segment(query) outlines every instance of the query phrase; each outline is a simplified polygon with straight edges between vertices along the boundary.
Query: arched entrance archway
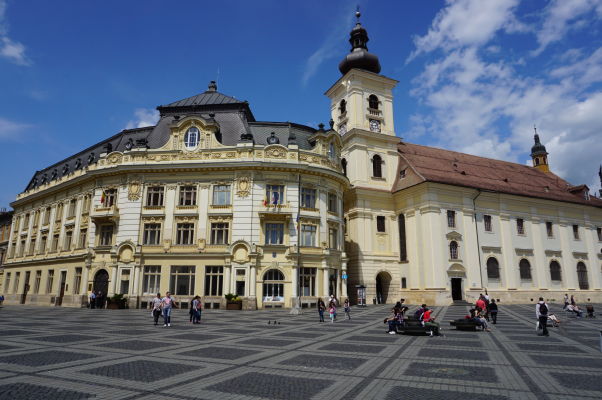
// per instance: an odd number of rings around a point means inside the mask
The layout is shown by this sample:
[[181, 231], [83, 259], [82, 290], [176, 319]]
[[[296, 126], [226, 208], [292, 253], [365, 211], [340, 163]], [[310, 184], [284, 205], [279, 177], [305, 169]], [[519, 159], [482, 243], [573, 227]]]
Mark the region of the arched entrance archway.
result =
[[376, 279], [376, 296], [377, 304], [386, 304], [388, 301], [391, 294], [390, 291], [391, 282], [392, 278], [390, 274], [387, 272], [382, 271], [377, 274]]
[[101, 269], [95, 274], [94, 279], [93, 290], [96, 292], [101, 291], [103, 296], [107, 296], [106, 295], [108, 291], [109, 275], [107, 271], [103, 269]]

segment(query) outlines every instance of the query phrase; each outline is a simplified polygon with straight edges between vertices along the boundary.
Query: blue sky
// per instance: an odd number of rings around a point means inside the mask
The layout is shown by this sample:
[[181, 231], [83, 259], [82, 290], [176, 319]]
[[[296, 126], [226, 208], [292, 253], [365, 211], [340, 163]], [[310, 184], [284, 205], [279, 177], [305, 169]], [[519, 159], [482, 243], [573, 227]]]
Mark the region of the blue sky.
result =
[[[34, 172], [126, 128], [154, 123], [156, 106], [203, 92], [209, 80], [218, 80], [218, 91], [249, 101], [257, 120], [290, 121], [314, 126], [329, 119], [329, 103], [323, 92], [340, 77], [338, 62], [349, 51], [348, 34], [354, 23], [355, 2], [341, 1], [162, 1], [0, 0], [0, 169], [3, 173], [0, 206], [5, 208], [25, 186]], [[587, 183], [594, 191], [600, 187], [597, 172], [602, 157], [602, 0], [547, 0], [365, 1], [360, 1], [362, 21], [370, 36], [369, 49], [380, 57], [383, 74], [401, 81], [395, 91], [396, 134], [409, 141], [522, 163], [528, 161], [534, 123], [548, 149], [552, 171], [574, 184]]]

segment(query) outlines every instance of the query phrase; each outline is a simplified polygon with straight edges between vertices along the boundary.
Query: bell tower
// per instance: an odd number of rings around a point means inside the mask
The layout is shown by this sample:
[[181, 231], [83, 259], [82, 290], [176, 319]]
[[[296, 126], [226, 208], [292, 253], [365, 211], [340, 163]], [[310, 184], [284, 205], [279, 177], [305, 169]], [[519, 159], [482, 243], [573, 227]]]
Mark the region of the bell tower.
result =
[[331, 100], [331, 117], [334, 122], [333, 129], [340, 133], [343, 143], [342, 156], [346, 165], [347, 176], [353, 185], [367, 187], [375, 187], [385, 190], [390, 190], [396, 173], [397, 161], [397, 145], [400, 140], [395, 134], [393, 110], [393, 89], [399, 82], [380, 74], [381, 68], [378, 56], [369, 52], [367, 45], [369, 40], [367, 31], [360, 22], [360, 14], [359, 9], [356, 13], [357, 22], [350, 32], [349, 41], [351, 49], [339, 64], [339, 69], [342, 75], [325, 93]]
[[534, 140], [535, 144], [531, 147], [531, 154], [533, 165], [533, 167], [541, 171], [546, 173], [550, 172], [547, 156], [548, 154], [544, 145], [541, 144], [539, 136], [535, 127], [534, 128], [535, 132], [534, 136]]

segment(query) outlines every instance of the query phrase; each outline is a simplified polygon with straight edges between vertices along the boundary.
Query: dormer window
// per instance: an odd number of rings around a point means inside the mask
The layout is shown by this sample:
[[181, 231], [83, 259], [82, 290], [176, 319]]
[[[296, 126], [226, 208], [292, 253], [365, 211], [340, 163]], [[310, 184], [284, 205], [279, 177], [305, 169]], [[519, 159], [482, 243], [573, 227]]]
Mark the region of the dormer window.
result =
[[374, 95], [370, 95], [368, 99], [369, 104], [369, 108], [376, 110], [380, 109], [379, 108], [379, 102], [378, 97]]
[[196, 127], [192, 127], [187, 130], [187, 131], [184, 137], [184, 143], [186, 148], [189, 149], [193, 149], [197, 147], [199, 142], [199, 131]]

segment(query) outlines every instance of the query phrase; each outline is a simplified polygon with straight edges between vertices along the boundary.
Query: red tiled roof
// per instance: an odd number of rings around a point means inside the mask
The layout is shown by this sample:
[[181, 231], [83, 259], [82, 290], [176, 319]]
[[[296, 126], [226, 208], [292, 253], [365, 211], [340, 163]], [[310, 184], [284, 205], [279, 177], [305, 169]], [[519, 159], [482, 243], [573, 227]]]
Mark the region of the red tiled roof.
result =
[[[397, 148], [400, 155], [400, 168], [407, 163], [419, 176], [418, 182], [434, 182], [462, 186], [511, 194], [602, 207], [602, 200], [591, 195], [589, 201], [582, 196], [568, 191], [572, 187], [569, 183], [552, 173], [545, 173], [529, 166], [425, 146], [408, 143], [400, 143]], [[402, 180], [397, 180], [391, 191], [395, 192], [409, 186]]]

